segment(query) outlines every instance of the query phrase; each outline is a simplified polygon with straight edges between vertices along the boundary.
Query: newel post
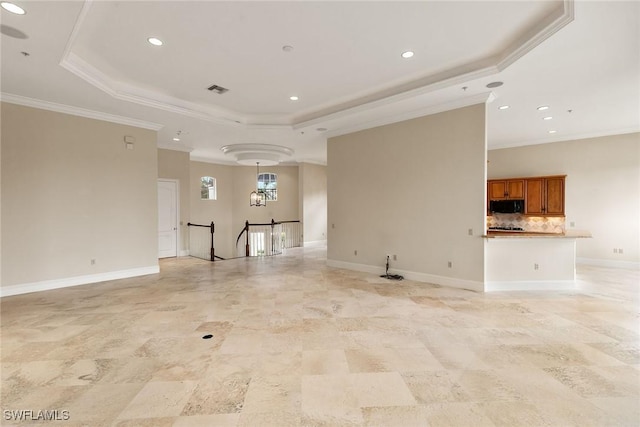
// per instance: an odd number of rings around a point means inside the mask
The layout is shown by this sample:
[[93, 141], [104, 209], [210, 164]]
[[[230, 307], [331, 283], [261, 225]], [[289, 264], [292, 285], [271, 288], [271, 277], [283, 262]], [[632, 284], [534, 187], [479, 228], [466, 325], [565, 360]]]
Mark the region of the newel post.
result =
[[245, 223], [246, 239], [245, 252], [245, 256], [248, 257], [250, 256], [249, 237], [249, 223], [247, 219]]

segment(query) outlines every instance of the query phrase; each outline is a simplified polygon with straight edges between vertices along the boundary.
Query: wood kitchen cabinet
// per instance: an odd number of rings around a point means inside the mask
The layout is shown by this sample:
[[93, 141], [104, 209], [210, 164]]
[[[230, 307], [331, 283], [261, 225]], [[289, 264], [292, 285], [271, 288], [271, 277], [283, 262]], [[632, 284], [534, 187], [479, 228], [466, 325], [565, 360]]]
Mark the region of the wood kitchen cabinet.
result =
[[526, 192], [527, 196], [525, 200], [525, 214], [547, 216], [560, 216], [564, 215], [564, 188], [565, 176], [554, 176], [550, 177], [540, 177], [526, 179]]
[[487, 191], [488, 205], [491, 200], [498, 200], [521, 199], [525, 199], [525, 215], [550, 216], [563, 216], [565, 200], [564, 198], [565, 176], [553, 176], [522, 178], [491, 180], [487, 181]]
[[511, 179], [509, 180], [494, 180], [488, 181], [488, 195], [489, 201], [494, 200], [503, 200], [516, 199], [521, 200], [525, 198], [525, 179]]

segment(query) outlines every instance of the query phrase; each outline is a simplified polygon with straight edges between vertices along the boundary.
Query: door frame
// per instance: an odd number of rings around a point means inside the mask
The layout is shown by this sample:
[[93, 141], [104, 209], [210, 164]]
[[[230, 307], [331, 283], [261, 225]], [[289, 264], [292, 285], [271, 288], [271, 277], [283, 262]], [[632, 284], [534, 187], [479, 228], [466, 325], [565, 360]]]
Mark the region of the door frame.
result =
[[181, 241], [181, 229], [180, 225], [181, 221], [180, 216], [180, 183], [179, 179], [159, 178], [157, 180], [157, 184], [161, 182], [171, 182], [175, 184], [176, 190], [176, 225], [175, 223], [176, 231], [176, 257], [180, 257], [182, 252], [179, 244]]

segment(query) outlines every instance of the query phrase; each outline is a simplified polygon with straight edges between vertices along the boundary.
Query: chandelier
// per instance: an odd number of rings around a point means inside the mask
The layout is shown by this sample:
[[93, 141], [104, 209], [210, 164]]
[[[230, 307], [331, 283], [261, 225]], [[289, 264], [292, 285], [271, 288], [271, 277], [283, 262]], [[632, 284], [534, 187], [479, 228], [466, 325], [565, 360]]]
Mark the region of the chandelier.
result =
[[256, 182], [256, 190], [250, 193], [250, 206], [254, 206], [258, 207], [262, 206], [266, 206], [266, 194], [264, 190], [259, 188], [259, 162], [256, 162], [257, 169]]

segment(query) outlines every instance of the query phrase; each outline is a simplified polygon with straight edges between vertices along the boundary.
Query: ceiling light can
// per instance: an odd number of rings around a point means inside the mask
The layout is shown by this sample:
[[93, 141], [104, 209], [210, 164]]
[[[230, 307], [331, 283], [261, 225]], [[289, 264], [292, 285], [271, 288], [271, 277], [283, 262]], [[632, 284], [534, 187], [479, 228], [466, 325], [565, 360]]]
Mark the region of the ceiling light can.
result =
[[549, 106], [544, 105], [542, 106], [537, 107], [538, 112], [539, 111], [543, 111], [549, 109]]
[[0, 2], [0, 6], [4, 9], [10, 12], [15, 14], [22, 15], [26, 14], [25, 10], [19, 6], [13, 3], [7, 2]]
[[299, 97], [294, 95], [295, 96], [291, 96], [288, 98], [292, 101], [298, 101], [299, 99]]
[[149, 37], [147, 40], [149, 43], [155, 46], [162, 46], [163, 44], [163, 42], [159, 39], [155, 37]]
[[496, 82], [492, 82], [486, 85], [487, 88], [496, 88], [502, 86], [504, 83], [500, 81], [494, 81]]
[[414, 56], [414, 52], [412, 51], [406, 51], [401, 54], [402, 58], [408, 59]]
[[499, 106], [498, 109], [501, 110], [505, 110], [510, 108], [510, 106], [508, 105], [501, 105], [503, 106]]

